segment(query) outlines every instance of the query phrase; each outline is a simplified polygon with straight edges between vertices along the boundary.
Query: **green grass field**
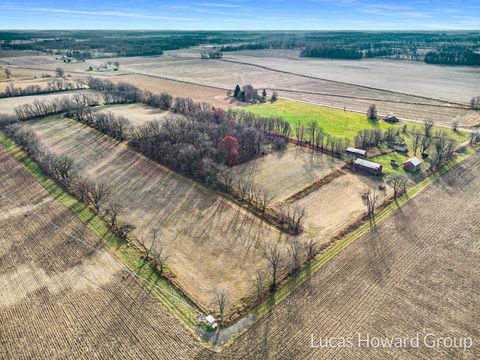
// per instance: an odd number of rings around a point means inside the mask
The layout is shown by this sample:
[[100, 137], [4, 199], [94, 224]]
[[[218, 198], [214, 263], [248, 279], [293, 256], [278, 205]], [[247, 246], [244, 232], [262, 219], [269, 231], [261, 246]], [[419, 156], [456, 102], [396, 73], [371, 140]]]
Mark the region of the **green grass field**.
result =
[[334, 136], [353, 140], [359, 131], [365, 129], [374, 129], [379, 128], [383, 130], [389, 127], [399, 125], [393, 125], [380, 121], [368, 121], [365, 115], [347, 111], [339, 110], [317, 105], [287, 100], [279, 100], [273, 103], [269, 103], [253, 105], [246, 108], [249, 111], [259, 116], [272, 117], [279, 117], [289, 122], [292, 126], [299, 121], [304, 125], [308, 125], [311, 120], [317, 120], [319, 126], [327, 133]]
[[[366, 115], [352, 112], [334, 109], [318, 105], [286, 100], [279, 100], [273, 103], [268, 102], [263, 104], [258, 104], [249, 106], [245, 109], [259, 116], [272, 117], [279, 117], [289, 122], [293, 127], [299, 120], [302, 124], [307, 125], [313, 120], [317, 120], [318, 125], [326, 132], [331, 135], [349, 140], [353, 143], [354, 138], [359, 131], [365, 129], [379, 129], [384, 130], [390, 127], [400, 128], [404, 123], [407, 123], [407, 132], [409, 132], [415, 127], [422, 133], [424, 124], [412, 122], [401, 122], [398, 124], [390, 124], [383, 121], [370, 121], [366, 119]], [[434, 126], [433, 131], [445, 130], [452, 137], [457, 141], [462, 142], [468, 139], [468, 133], [460, 132], [455, 132], [450, 129]], [[404, 137], [408, 145], [411, 137], [407, 136]]]

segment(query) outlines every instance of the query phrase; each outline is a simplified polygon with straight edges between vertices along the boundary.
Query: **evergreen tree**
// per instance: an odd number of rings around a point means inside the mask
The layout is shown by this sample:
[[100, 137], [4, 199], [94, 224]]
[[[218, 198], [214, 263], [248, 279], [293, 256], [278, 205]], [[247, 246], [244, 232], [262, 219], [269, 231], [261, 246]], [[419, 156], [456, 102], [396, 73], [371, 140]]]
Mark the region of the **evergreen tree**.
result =
[[236, 98], [238, 98], [240, 94], [241, 90], [239, 85], [237, 84], [235, 88], [233, 96]]

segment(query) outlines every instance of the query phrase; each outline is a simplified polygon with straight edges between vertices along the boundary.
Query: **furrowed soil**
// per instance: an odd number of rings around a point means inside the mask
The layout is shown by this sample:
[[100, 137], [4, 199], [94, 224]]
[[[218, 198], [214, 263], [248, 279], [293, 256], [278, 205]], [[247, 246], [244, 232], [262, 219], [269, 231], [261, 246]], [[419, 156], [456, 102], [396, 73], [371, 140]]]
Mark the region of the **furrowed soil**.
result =
[[[479, 337], [480, 305], [480, 271], [478, 264], [480, 257], [480, 219], [477, 214], [480, 204], [480, 154], [476, 153], [435, 182], [427, 189], [389, 217], [386, 221], [357, 240], [326, 265], [287, 299], [245, 333], [238, 341], [225, 351], [225, 358], [277, 358], [300, 359], [334, 358], [339, 359], [395, 358], [408, 359], [476, 359], [480, 357]], [[376, 348], [358, 347], [355, 342], [358, 333], [372, 337], [412, 337], [420, 333], [420, 348]], [[430, 332], [438, 336], [472, 337], [474, 346], [468, 350], [441, 347], [427, 348], [423, 345], [423, 337]], [[317, 340], [322, 337], [354, 337], [354, 348], [311, 348], [311, 334]]]
[[103, 247], [101, 239], [95, 237], [69, 210], [52, 198], [20, 164], [17, 160], [0, 146], [0, 359], [48, 359], [59, 358], [72, 359], [111, 358], [121, 359], [144, 358], [192, 358], [203, 351], [200, 343], [180, 324], [179, 320], [169, 313], [127, 270], [121, 263]]
[[[93, 357], [203, 359], [312, 359], [325, 358], [348, 359], [392, 358], [411, 359], [475, 359], [480, 357], [479, 337], [480, 275], [478, 264], [480, 257], [480, 223], [477, 215], [480, 204], [480, 154], [475, 154], [453, 169], [371, 231], [358, 239], [295, 291], [292, 295], [255, 324], [221, 353], [216, 354], [206, 350], [133, 280], [121, 278], [126, 272], [113, 270], [119, 265], [106, 259], [109, 268], [101, 274], [110, 280], [102, 285], [83, 281], [88, 275], [73, 277], [75, 286], [60, 282], [55, 289], [64, 288], [62, 292], [53, 293], [45, 282], [43, 273], [68, 262], [85, 262], [85, 258], [73, 255], [86, 250], [73, 244], [67, 244], [50, 226], [49, 221], [63, 222], [73, 229], [81, 228], [65, 209], [56, 209], [44, 191], [19, 165], [12, 157], [2, 153], [0, 190], [21, 204], [18, 210], [2, 201], [0, 207], [9, 220], [0, 219], [2, 281], [7, 273], [17, 280], [15, 304], [5, 305], [10, 299], [2, 293], [0, 337], [2, 344], [0, 356], [8, 358], [89, 358]], [[440, 347], [428, 349], [420, 343], [420, 348], [371, 348], [354, 346], [350, 348], [311, 348], [311, 340], [329, 336], [345, 337], [369, 334], [373, 337], [414, 336], [420, 332], [420, 339], [429, 332], [439, 336], [473, 337], [473, 347], [466, 351]], [[40, 273], [39, 280], [44, 286], [20, 299], [30, 276], [23, 263]], [[25, 209], [37, 209], [43, 201], [52, 208], [42, 207], [45, 218], [37, 221], [31, 216], [24, 217]], [[51, 276], [57, 281], [63, 273], [58, 268]], [[99, 241], [85, 235], [83, 239], [94, 245]], [[37, 234], [47, 234], [40, 243]], [[92, 286], [83, 291], [82, 286]]]
[[150, 247], [152, 230], [158, 230], [158, 241], [155, 245], [156, 249], [162, 248], [169, 257], [168, 264], [176, 277], [174, 281], [204, 308], [213, 307], [213, 289], [218, 288], [228, 288], [231, 304], [238, 303], [241, 298], [248, 295], [254, 289], [248, 274], [264, 267], [262, 255], [265, 244], [277, 243], [284, 244], [284, 238], [278, 231], [242, 209], [225, 200], [214, 192], [187, 179], [144, 157], [133, 150], [71, 120], [52, 117], [45, 120], [23, 123], [38, 135], [41, 142], [54, 152], [70, 156], [84, 175], [98, 181], [104, 181], [111, 190], [110, 198], [125, 206], [125, 213], [120, 219], [136, 226], [133, 235]]

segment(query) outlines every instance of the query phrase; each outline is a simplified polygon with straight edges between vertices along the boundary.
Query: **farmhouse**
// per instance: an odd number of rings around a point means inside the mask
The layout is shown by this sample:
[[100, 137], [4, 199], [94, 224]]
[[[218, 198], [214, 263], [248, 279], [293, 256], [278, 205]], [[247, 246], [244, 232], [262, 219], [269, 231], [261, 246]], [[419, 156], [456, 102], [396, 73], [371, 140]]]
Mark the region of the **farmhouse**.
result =
[[383, 119], [383, 120], [390, 123], [398, 123], [399, 121], [399, 119], [397, 117], [393, 116], [388, 116]]
[[354, 164], [355, 170], [365, 172], [376, 175], [381, 175], [382, 173], [382, 165], [369, 161], [363, 159], [357, 158]]
[[367, 151], [365, 150], [351, 147], [347, 147], [346, 152], [347, 154], [356, 156], [365, 157], [367, 153]]
[[420, 170], [421, 165], [422, 161], [416, 157], [414, 157], [408, 160], [403, 163], [403, 167], [406, 171], [415, 172], [419, 170]]

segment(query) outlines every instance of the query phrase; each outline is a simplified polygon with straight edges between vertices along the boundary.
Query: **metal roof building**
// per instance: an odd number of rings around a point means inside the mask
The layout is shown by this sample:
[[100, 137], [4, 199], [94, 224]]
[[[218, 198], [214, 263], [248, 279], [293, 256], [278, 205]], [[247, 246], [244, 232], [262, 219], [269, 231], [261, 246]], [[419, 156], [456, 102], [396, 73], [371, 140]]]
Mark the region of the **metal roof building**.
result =
[[366, 156], [367, 152], [366, 150], [351, 147], [347, 147], [346, 152], [350, 154], [357, 155], [362, 157]]
[[382, 165], [366, 160], [358, 158], [355, 161], [354, 165], [356, 170], [363, 171], [367, 172], [372, 174], [379, 175], [382, 173]]

